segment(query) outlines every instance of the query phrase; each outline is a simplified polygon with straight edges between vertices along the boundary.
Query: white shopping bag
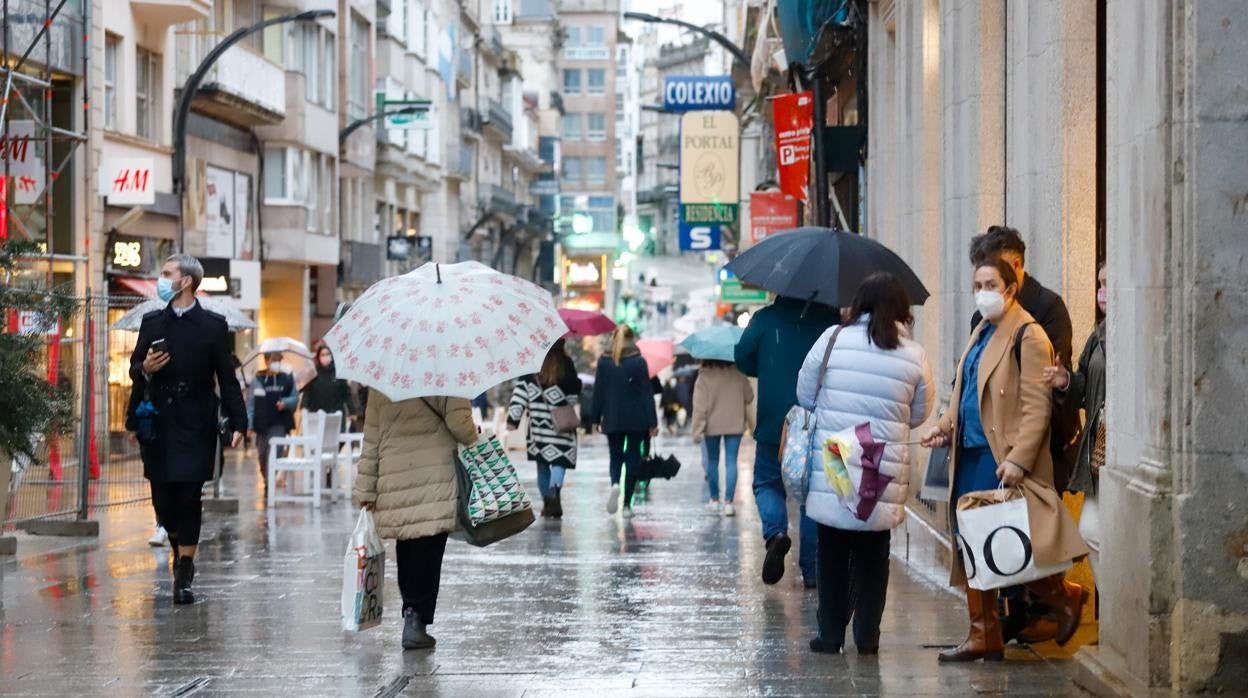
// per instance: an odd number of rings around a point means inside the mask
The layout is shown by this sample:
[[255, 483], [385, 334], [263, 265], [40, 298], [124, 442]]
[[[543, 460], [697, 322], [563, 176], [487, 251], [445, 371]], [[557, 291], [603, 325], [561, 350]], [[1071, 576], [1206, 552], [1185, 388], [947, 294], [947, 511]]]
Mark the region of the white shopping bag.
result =
[[959, 544], [969, 587], [980, 590], [992, 590], [1026, 583], [1064, 572], [1073, 565], [1069, 560], [1046, 568], [1036, 565], [1033, 553], [1026, 499], [1019, 490], [1000, 490], [968, 493], [959, 499], [957, 515]]
[[341, 603], [343, 630], [360, 631], [380, 624], [382, 618], [385, 556], [384, 544], [377, 534], [372, 514], [369, 510], [362, 510], [349, 542], [344, 559], [343, 584]]

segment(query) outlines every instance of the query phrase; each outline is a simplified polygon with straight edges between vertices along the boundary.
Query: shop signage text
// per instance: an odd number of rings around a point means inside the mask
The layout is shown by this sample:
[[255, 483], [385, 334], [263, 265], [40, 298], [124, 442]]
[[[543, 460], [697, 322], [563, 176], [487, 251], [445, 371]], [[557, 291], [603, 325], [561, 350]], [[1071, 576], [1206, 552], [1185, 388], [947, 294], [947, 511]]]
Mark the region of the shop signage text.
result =
[[765, 290], [744, 286], [738, 279], [730, 279], [720, 282], [720, 302], [731, 304], [766, 304], [768, 300], [768, 294]]
[[774, 97], [773, 102], [780, 187], [785, 192], [803, 201], [808, 200], [807, 192], [810, 167], [812, 126], [813, 122], [813, 97], [808, 91]]
[[679, 225], [679, 248], [683, 251], [709, 251], [721, 249], [721, 230], [718, 225], [704, 224], [693, 224], [682, 221]]
[[680, 185], [681, 221], [688, 223], [734, 223], [737, 217], [739, 190], [739, 120], [730, 112], [702, 112], [688, 112], [681, 118]]
[[35, 139], [35, 122], [28, 120], [9, 121], [7, 137], [0, 137], [0, 163], [7, 163], [8, 175], [15, 177], [22, 176], [34, 177], [42, 173], [44, 166], [43, 159], [39, 156]]
[[735, 88], [730, 76], [667, 76], [664, 82], [664, 111], [670, 112], [734, 110], [736, 101]]
[[98, 192], [107, 197], [108, 203], [115, 206], [128, 205], [151, 205], [155, 203], [155, 184], [153, 176], [154, 158], [113, 158], [104, 160], [98, 174]]
[[798, 208], [796, 198], [784, 192], [777, 191], [752, 192], [750, 196], [750, 244], [757, 244], [775, 232], [798, 227]]
[[[393, 114], [383, 117], [383, 128], [389, 130], [428, 130], [433, 128], [433, 119], [432, 102], [428, 100], [402, 99], [387, 99], [384, 91], [377, 91], [376, 96], [376, 113], [381, 114], [391, 111]], [[411, 110], [406, 113], [394, 113], [405, 110]]]

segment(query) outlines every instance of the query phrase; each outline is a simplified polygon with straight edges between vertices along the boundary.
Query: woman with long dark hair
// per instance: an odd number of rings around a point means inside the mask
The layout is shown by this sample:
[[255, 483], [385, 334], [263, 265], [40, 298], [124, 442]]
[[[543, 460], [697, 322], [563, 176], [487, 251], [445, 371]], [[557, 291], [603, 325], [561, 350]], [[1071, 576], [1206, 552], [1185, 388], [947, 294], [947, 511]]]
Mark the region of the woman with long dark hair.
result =
[[597, 368], [591, 421], [607, 436], [610, 452], [611, 491], [606, 506], [608, 514], [616, 514], [620, 504], [620, 480], [624, 476], [624, 518], [632, 518], [632, 500], [637, 484], [636, 472], [649, 439], [658, 434], [658, 420], [653, 388], [646, 362], [637, 347], [635, 331], [627, 325], [620, 325], [614, 333], [611, 353], [600, 358]]
[[[557, 518], [562, 516], [561, 492], [567, 471], [576, 467], [578, 446], [576, 429], [579, 420], [575, 418], [575, 408], [583, 385], [567, 352], [564, 340], [560, 338], [547, 354], [539, 373], [521, 377], [515, 384], [508, 411], [508, 429], [518, 429], [526, 411], [530, 416], [527, 437], [527, 451], [530, 460], [536, 462], [538, 487], [543, 499], [542, 516]], [[567, 416], [570, 412], [572, 419], [556, 418], [557, 413]]]
[[[857, 291], [847, 323], [827, 331], [813, 346], [799, 374], [797, 390], [798, 404], [817, 413], [817, 443], [824, 455], [811, 471], [805, 513], [818, 524], [817, 586], [819, 595], [818, 636], [809, 643], [813, 652], [839, 654], [852, 616], [854, 642], [860, 656], [878, 653], [880, 640], [880, 624], [886, 601], [891, 530], [903, 522], [908, 491], [910, 431], [925, 422], [935, 405], [932, 374], [924, 348], [908, 337], [913, 320], [908, 294], [898, 279], [884, 272], [869, 276]], [[843, 462], [843, 468], [827, 467], [829, 446], [835, 445], [838, 432], [857, 428], [856, 441], [872, 440], [886, 444], [871, 475], [878, 488], [867, 488], [866, 464]]]

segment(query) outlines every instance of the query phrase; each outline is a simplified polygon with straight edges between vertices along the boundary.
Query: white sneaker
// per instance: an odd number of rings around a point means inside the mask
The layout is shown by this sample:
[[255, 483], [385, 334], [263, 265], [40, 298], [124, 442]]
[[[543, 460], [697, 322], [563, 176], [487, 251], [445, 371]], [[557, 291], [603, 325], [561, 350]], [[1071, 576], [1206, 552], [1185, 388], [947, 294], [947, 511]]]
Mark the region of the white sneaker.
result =
[[734, 506], [732, 502], [726, 502], [723, 507], [722, 513], [724, 517], [735, 517], [735, 511]]
[[607, 514], [614, 514], [619, 510], [620, 488], [619, 484], [616, 484], [611, 487], [609, 498], [606, 505]]
[[626, 520], [634, 518], [634, 513], [632, 507], [625, 507], [622, 513], [622, 518]]
[[149, 545], [153, 547], [162, 547], [169, 544], [169, 538], [165, 529], [161, 526], [157, 526], [155, 531], [148, 541]]
[[706, 511], [713, 514], [718, 514], [721, 510], [721, 505], [719, 500], [716, 499], [706, 502], [705, 507]]

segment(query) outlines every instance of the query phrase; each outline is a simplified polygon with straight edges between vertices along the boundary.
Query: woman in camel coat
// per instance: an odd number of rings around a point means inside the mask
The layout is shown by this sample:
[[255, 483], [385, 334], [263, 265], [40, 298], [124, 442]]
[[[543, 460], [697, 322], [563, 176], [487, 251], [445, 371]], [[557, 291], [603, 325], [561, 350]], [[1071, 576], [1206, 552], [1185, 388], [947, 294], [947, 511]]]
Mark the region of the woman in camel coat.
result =
[[372, 391], [366, 410], [363, 450], [352, 495], [357, 505], [373, 510], [379, 536], [396, 540], [397, 575], [403, 602], [404, 629], [402, 639], [403, 649], [429, 649], [437, 641], [426, 632], [426, 625], [433, 623], [440, 581], [441, 566], [448, 535], [457, 529], [457, 485], [456, 462], [458, 446], [474, 444], [478, 435], [468, 399], [443, 397], [415, 398], [394, 403], [378, 391]]
[[[924, 440], [925, 447], [952, 445], [950, 468], [950, 511], [955, 513], [958, 498], [967, 492], [994, 489], [1002, 482], [1008, 487], [1021, 486], [1026, 497], [1035, 564], [1045, 567], [1086, 555], [1087, 549], [1053, 484], [1053, 464], [1049, 449], [1051, 395], [1044, 378], [1044, 368], [1053, 365], [1053, 349], [1039, 324], [1017, 303], [1018, 277], [1010, 265], [995, 260], [979, 266], [975, 272], [976, 303], [985, 318], [975, 330], [961, 360], [949, 408]], [[969, 638], [960, 647], [941, 653], [940, 660], [946, 662], [1002, 659], [1003, 644], [996, 592], [969, 589], [960, 555], [954, 556], [951, 584], [965, 586], [971, 623]], [[1078, 628], [1085, 591], [1076, 584], [1065, 582], [1060, 574], [1025, 585], [1032, 593], [1052, 606], [1059, 627], [1058, 642], [1064, 645]]]

